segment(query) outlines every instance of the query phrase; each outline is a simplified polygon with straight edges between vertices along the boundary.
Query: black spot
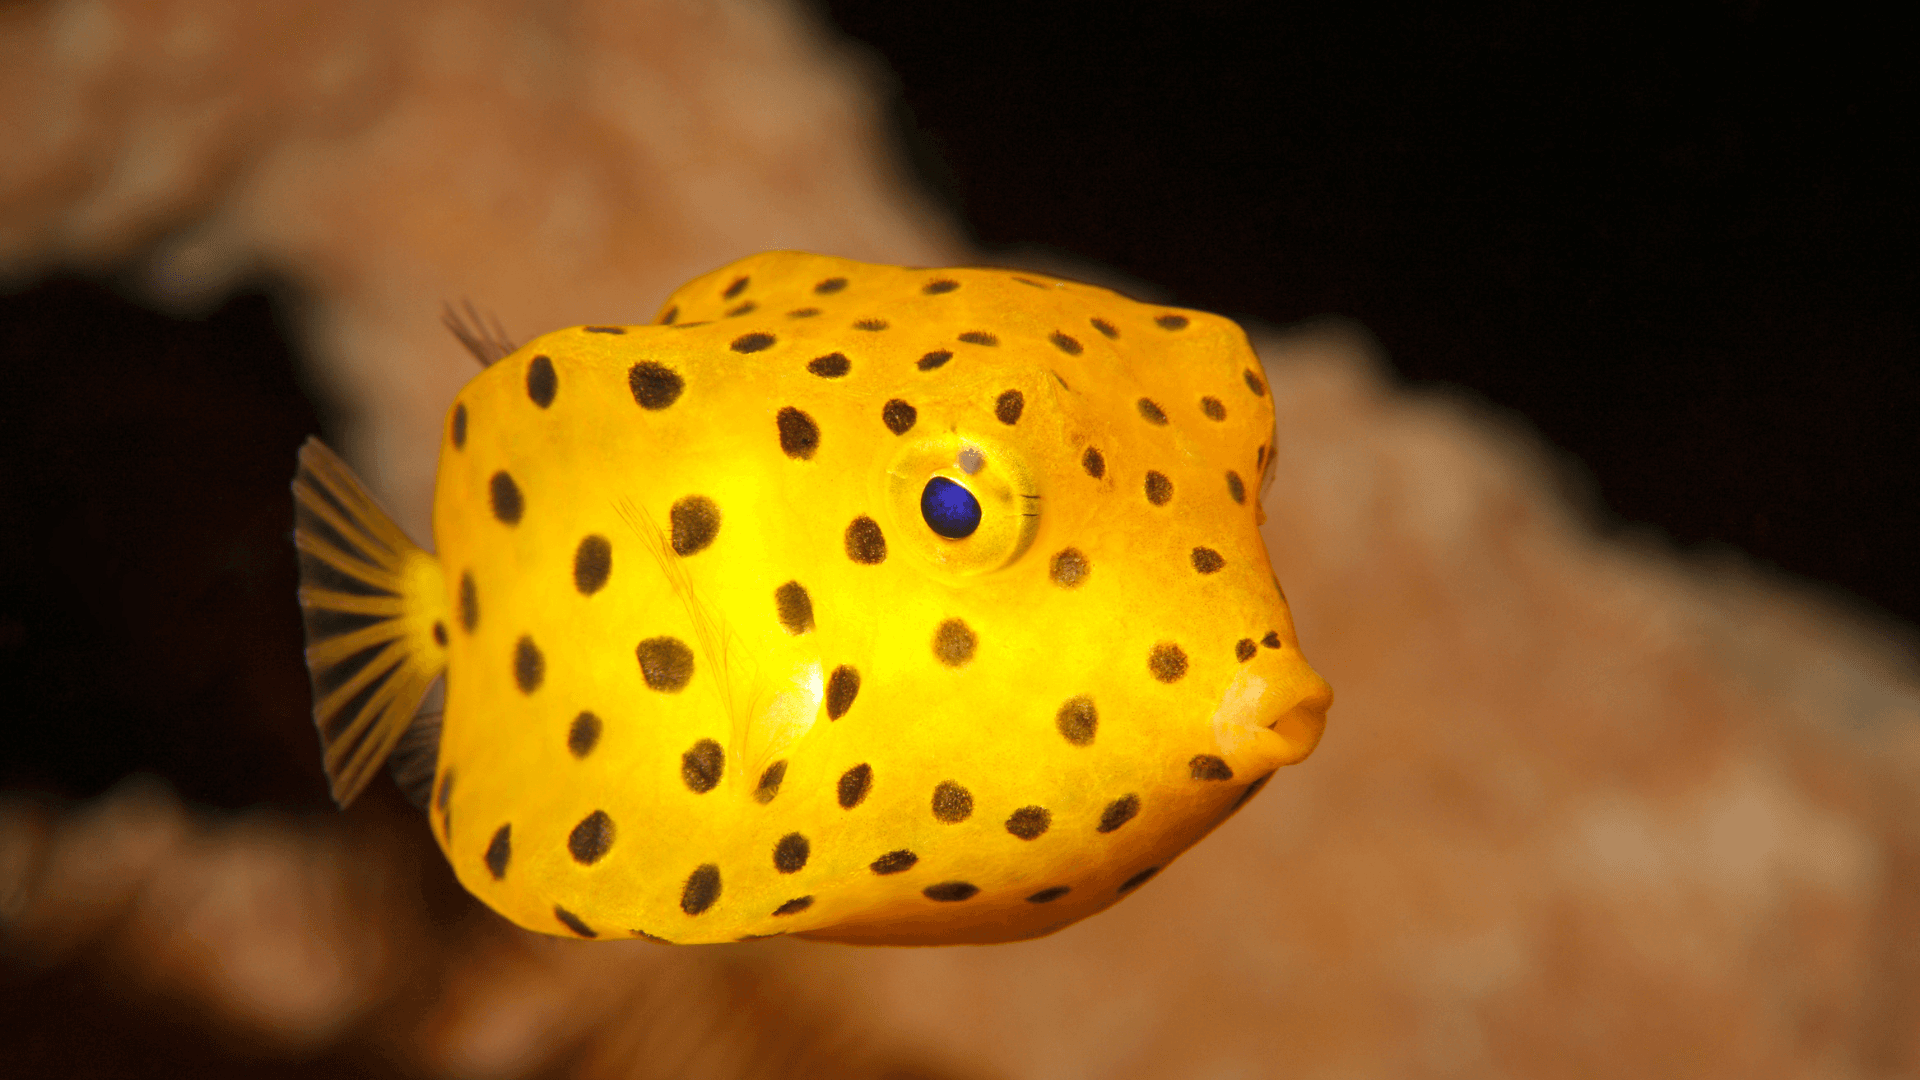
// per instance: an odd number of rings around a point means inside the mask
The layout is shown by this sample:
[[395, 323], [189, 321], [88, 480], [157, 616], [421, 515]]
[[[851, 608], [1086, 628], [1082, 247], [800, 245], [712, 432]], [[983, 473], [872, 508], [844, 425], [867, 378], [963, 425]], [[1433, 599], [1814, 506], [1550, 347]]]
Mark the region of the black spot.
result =
[[864, 331], [881, 331], [888, 328], [889, 324], [886, 320], [878, 318], [865, 318], [852, 323], [852, 328]]
[[777, 415], [777, 426], [781, 448], [789, 457], [798, 460], [810, 460], [819, 445], [820, 435], [818, 426], [809, 415], [796, 408], [789, 406], [781, 409]]
[[925, 371], [933, 370], [942, 366], [952, 359], [953, 353], [947, 350], [934, 350], [923, 355], [916, 363], [918, 370]]
[[1104, 477], [1105, 464], [1103, 455], [1096, 448], [1088, 447], [1083, 456], [1081, 464], [1090, 477], [1097, 479]]
[[433, 628], [433, 636], [437, 645], [443, 648], [448, 645], [448, 635], [443, 621], [435, 621]]
[[815, 358], [808, 362], [807, 369], [810, 373], [823, 378], [837, 378], [845, 376], [850, 370], [851, 364], [847, 357], [838, 351]]
[[1189, 325], [1189, 318], [1176, 314], [1164, 314], [1155, 318], [1155, 323], [1162, 328], [1170, 331], [1184, 329]]
[[756, 310], [758, 306], [756, 302], [749, 300], [741, 303], [730, 309], [725, 312], [725, 317], [736, 317], [750, 313]]
[[895, 435], [902, 435], [913, 427], [917, 419], [917, 409], [912, 405], [898, 398], [889, 400], [883, 407], [882, 416], [884, 425]]
[[787, 317], [796, 319], [816, 317], [822, 313], [819, 308], [806, 308], [796, 309], [787, 313]]
[[1277, 649], [1281, 647], [1282, 643], [1277, 631], [1269, 631], [1262, 639], [1262, 644], [1269, 648]]
[[522, 635], [516, 643], [514, 655], [514, 675], [517, 686], [523, 694], [531, 694], [540, 687], [544, 677], [544, 657], [529, 636]]
[[1008, 832], [1018, 838], [1030, 841], [1045, 833], [1051, 825], [1051, 813], [1044, 808], [1037, 806], [1027, 806], [1017, 810], [1005, 821], [1005, 827]]
[[590, 333], [614, 335], [624, 335], [625, 331], [624, 327], [614, 326], [586, 326], [582, 328], [584, 332]]
[[937, 295], [947, 293], [959, 289], [959, 282], [945, 279], [937, 279], [924, 285], [922, 291], [928, 295]]
[[590, 596], [604, 587], [609, 578], [611, 567], [611, 549], [609, 540], [599, 535], [588, 535], [581, 540], [575, 552], [573, 572], [575, 587], [580, 594]]
[[815, 284], [813, 291], [817, 294], [825, 295], [839, 292], [847, 286], [848, 280], [843, 277], [832, 277]]
[[556, 904], [553, 910], [556, 918], [575, 933], [586, 938], [597, 938], [598, 934], [577, 916]]
[[1223, 403], [1217, 398], [1210, 396], [1206, 396], [1201, 399], [1202, 412], [1210, 419], [1217, 421], [1223, 421], [1226, 416], [1226, 411]]
[[643, 361], [632, 366], [629, 372], [629, 388], [637, 404], [651, 412], [670, 407], [684, 391], [684, 381], [678, 373], [663, 365], [649, 361]]
[[1083, 347], [1079, 341], [1067, 335], [1056, 331], [1049, 336], [1049, 341], [1063, 352], [1069, 355], [1080, 355], [1083, 351]]
[[1051, 902], [1071, 892], [1071, 886], [1056, 886], [1041, 890], [1031, 895], [1026, 898], [1027, 902], [1038, 904], [1043, 904]]
[[943, 781], [935, 787], [931, 802], [932, 812], [938, 820], [948, 823], [957, 823], [971, 816], [973, 809], [973, 797], [966, 788], [953, 781]]
[[531, 359], [526, 375], [526, 388], [529, 398], [542, 409], [548, 408], [554, 399], [557, 389], [557, 377], [550, 358], [544, 355], [536, 355]]
[[844, 809], [851, 809], [864, 800], [870, 788], [873, 771], [868, 763], [862, 763], [849, 769], [839, 778], [837, 792], [839, 805]]
[[949, 667], [959, 667], [965, 665], [973, 658], [977, 644], [977, 636], [961, 619], [949, 619], [942, 622], [936, 629], [932, 644], [934, 655], [943, 664]]
[[1261, 379], [1250, 369], [1243, 370], [1243, 376], [1247, 386], [1256, 396], [1265, 396], [1265, 386]]
[[1140, 802], [1136, 794], [1128, 794], [1110, 803], [1104, 810], [1097, 828], [1097, 832], [1104, 834], [1113, 832], [1134, 818], [1138, 814]]
[[1251, 660], [1256, 654], [1258, 650], [1257, 642], [1250, 638], [1243, 638], [1236, 643], [1235, 650], [1236, 658], [1243, 663]]
[[969, 331], [958, 334], [958, 340], [966, 343], [984, 346], [998, 346], [998, 338], [993, 334], [982, 331]]
[[683, 781], [689, 789], [698, 794], [703, 794], [715, 789], [724, 775], [725, 755], [721, 745], [710, 739], [700, 739], [682, 756], [681, 773]]
[[995, 407], [996, 418], [1005, 425], [1013, 425], [1020, 419], [1024, 406], [1024, 398], [1020, 390], [1010, 389], [1000, 394], [996, 400]]
[[484, 855], [484, 862], [491, 875], [496, 881], [503, 879], [508, 867], [511, 855], [510, 824], [502, 824], [494, 834]]
[[569, 852], [574, 860], [582, 865], [592, 865], [605, 856], [613, 845], [615, 837], [615, 826], [611, 818], [603, 810], [596, 810], [584, 818], [571, 830], [567, 843]]
[[1202, 574], [1209, 574], [1216, 573], [1224, 567], [1224, 559], [1220, 554], [1212, 549], [1204, 547], [1195, 547], [1191, 553], [1191, 561], [1195, 570]]
[[764, 770], [756, 786], [753, 796], [756, 802], [764, 805], [771, 802], [778, 794], [789, 764], [783, 759], [772, 763]]
[[1090, 319], [1090, 324], [1102, 334], [1110, 339], [1115, 339], [1119, 336], [1117, 329], [1107, 322], [1097, 317]]
[[1081, 695], [1070, 699], [1061, 706], [1056, 715], [1056, 726], [1062, 736], [1072, 745], [1085, 746], [1092, 744], [1097, 733], [1098, 721], [1097, 710], [1091, 696]]
[[778, 840], [773, 853], [774, 866], [780, 873], [789, 874], [797, 872], [806, 865], [810, 852], [810, 844], [804, 836], [798, 833], [790, 833]]
[[1129, 878], [1118, 887], [1117, 893], [1123, 895], [1137, 888], [1145, 883], [1157, 874], [1161, 868], [1154, 866], [1145, 869]]
[[567, 743], [570, 753], [577, 758], [583, 758], [595, 748], [602, 732], [603, 722], [591, 711], [581, 711], [570, 724]]
[[1267, 446], [1263, 442], [1257, 449], [1256, 465], [1257, 471], [1264, 471], [1264, 467], [1266, 462]]
[[1185, 675], [1188, 668], [1188, 658], [1182, 649], [1175, 643], [1163, 642], [1155, 645], [1150, 653], [1149, 668], [1154, 678], [1164, 683], [1173, 683]]
[[1245, 496], [1245, 486], [1240, 476], [1235, 471], [1228, 471], [1226, 475], [1228, 491], [1235, 504], [1244, 504]]
[[461, 403], [456, 405], [453, 412], [451, 423], [451, 438], [456, 449], [463, 449], [467, 435], [467, 411], [465, 405]]
[[676, 555], [684, 557], [700, 552], [712, 543], [721, 525], [721, 517], [718, 505], [712, 500], [702, 495], [690, 495], [681, 498], [671, 505], [669, 513], [671, 546]]
[[884, 536], [878, 524], [871, 518], [863, 515], [854, 519], [847, 528], [844, 540], [846, 553], [852, 561], [866, 565], [876, 565], [884, 561], [888, 553]]
[[851, 666], [841, 665], [831, 673], [826, 689], [825, 702], [829, 720], [837, 720], [848, 712], [858, 693], [861, 681], [858, 671]]
[[490, 481], [491, 510], [498, 521], [508, 525], [515, 525], [523, 518], [524, 504], [522, 494], [516, 483], [505, 470], [495, 472]]
[[1168, 418], [1164, 411], [1152, 400], [1143, 397], [1138, 400], [1137, 407], [1141, 416], [1148, 421], [1157, 425], [1164, 425], [1168, 423]]
[[691, 679], [694, 669], [694, 655], [686, 644], [671, 636], [662, 636], [643, 640], [636, 648], [636, 654], [646, 686], [656, 691], [674, 693], [684, 689]]
[[1191, 777], [1196, 780], [1209, 781], [1222, 781], [1231, 780], [1234, 775], [1230, 766], [1221, 758], [1216, 755], [1195, 755], [1189, 763]]
[[1263, 788], [1271, 777], [1273, 773], [1268, 773], [1247, 786], [1226, 813], [1228, 817], [1237, 812]]
[[741, 294], [749, 286], [750, 278], [746, 276], [742, 276], [733, 281], [722, 294], [723, 299], [731, 300]]
[[680, 904], [683, 911], [690, 916], [696, 916], [709, 909], [718, 899], [722, 890], [720, 870], [717, 865], [709, 863], [697, 867], [689, 876], [683, 888]]
[[778, 907], [772, 914], [776, 917], [786, 916], [796, 914], [805, 910], [813, 904], [813, 896], [804, 896], [787, 901]]
[[1074, 588], [1083, 582], [1090, 573], [1090, 564], [1085, 555], [1077, 549], [1071, 547], [1062, 550], [1052, 558], [1050, 568], [1051, 581], [1064, 588]]
[[1157, 471], [1149, 471], [1146, 475], [1144, 489], [1149, 502], [1155, 505], [1165, 505], [1172, 497], [1173, 487], [1169, 478]]
[[928, 899], [940, 902], [958, 902], [967, 900], [978, 894], [979, 890], [977, 886], [966, 882], [950, 881], [926, 887], [922, 892]]
[[918, 856], [909, 850], [896, 850], [883, 855], [870, 864], [870, 870], [877, 875], [888, 875], [903, 872], [913, 867], [918, 862]]
[[776, 339], [773, 335], [762, 332], [752, 332], [738, 337], [729, 344], [732, 351], [745, 354], [765, 350], [776, 343]]
[[659, 321], [664, 325], [671, 325], [676, 322], [679, 312], [677, 305], [669, 308]]
[[782, 625], [790, 635], [799, 635], [811, 631], [814, 627], [813, 609], [808, 591], [796, 581], [789, 581], [776, 589], [774, 594], [777, 616]]

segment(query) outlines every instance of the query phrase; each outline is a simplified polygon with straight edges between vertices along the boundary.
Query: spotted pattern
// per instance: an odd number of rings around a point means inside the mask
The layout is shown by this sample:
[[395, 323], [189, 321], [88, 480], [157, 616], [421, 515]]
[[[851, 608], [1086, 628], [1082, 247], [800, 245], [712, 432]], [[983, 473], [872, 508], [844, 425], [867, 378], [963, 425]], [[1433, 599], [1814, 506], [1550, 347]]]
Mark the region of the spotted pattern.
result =
[[852, 809], [861, 803], [866, 797], [871, 785], [872, 771], [870, 764], [862, 763], [847, 770], [839, 779], [837, 785], [837, 800], [842, 809]]
[[493, 835], [483, 857], [483, 861], [493, 879], [497, 881], [504, 879], [511, 858], [511, 823], [501, 825]]
[[455, 405], [451, 423], [451, 439], [456, 449], [463, 449], [467, 437], [468, 415], [464, 402]]
[[670, 543], [675, 554], [684, 557], [700, 552], [713, 542], [721, 526], [721, 514], [716, 502], [704, 496], [690, 495], [677, 500], [669, 509]]
[[1236, 658], [1243, 663], [1251, 660], [1258, 653], [1258, 645], [1252, 638], [1243, 638], [1236, 643], [1235, 650]]
[[754, 800], [761, 805], [769, 804], [778, 795], [788, 768], [788, 763], [783, 759], [772, 763], [764, 770], [757, 783], [753, 795]]
[[1216, 573], [1224, 567], [1225, 563], [1224, 558], [1215, 550], [1203, 546], [1193, 548], [1190, 555], [1193, 568], [1203, 575]]
[[603, 723], [599, 717], [590, 711], [582, 711], [575, 717], [569, 728], [567, 744], [570, 753], [577, 759], [584, 759], [597, 745], [603, 730]]
[[701, 864], [690, 874], [683, 887], [680, 905], [684, 913], [690, 916], [700, 915], [710, 908], [720, 897], [722, 890], [721, 874], [717, 864]]
[[1250, 369], [1244, 369], [1243, 376], [1246, 384], [1251, 392], [1258, 396], [1264, 396], [1266, 392], [1265, 383]]
[[524, 694], [531, 694], [537, 690], [544, 680], [545, 668], [544, 656], [529, 636], [524, 635], [516, 642], [513, 661], [513, 669], [516, 686]]
[[681, 777], [686, 786], [695, 794], [704, 794], [714, 789], [724, 776], [725, 756], [723, 748], [712, 739], [701, 739], [682, 755], [681, 768]]
[[887, 558], [887, 548], [884, 536], [879, 526], [872, 518], [863, 515], [854, 519], [847, 528], [844, 539], [845, 550], [850, 560], [865, 565], [878, 565]]
[[723, 299], [731, 300], [740, 295], [748, 286], [751, 279], [745, 275], [734, 280], [722, 294]]
[[1027, 806], [1016, 810], [1005, 822], [1006, 831], [1019, 839], [1031, 841], [1044, 834], [1051, 826], [1051, 813], [1041, 806]]
[[609, 579], [611, 568], [611, 544], [605, 537], [591, 534], [582, 539], [576, 549], [573, 568], [573, 578], [576, 589], [582, 596], [590, 596], [601, 590]]
[[651, 361], [643, 361], [633, 365], [630, 369], [628, 378], [630, 390], [637, 404], [648, 411], [658, 411], [669, 407], [676, 402], [683, 392], [685, 385], [683, 378], [673, 369]]
[[1140, 800], [1136, 794], [1127, 794], [1113, 801], [1104, 809], [1096, 829], [1098, 833], [1105, 834], [1114, 832], [1136, 817], [1140, 808]]
[[934, 790], [931, 802], [932, 813], [936, 819], [946, 823], [958, 823], [970, 817], [973, 811], [974, 801], [970, 791], [955, 781], [942, 781]]
[[1216, 421], [1224, 421], [1226, 417], [1225, 405], [1217, 398], [1210, 396], [1201, 397], [1201, 407], [1204, 414], [1210, 419]]
[[956, 881], [950, 881], [929, 886], [922, 890], [926, 897], [937, 902], [958, 902], [967, 900], [978, 894], [979, 888], [971, 883]]
[[800, 319], [816, 317], [821, 314], [821, 310], [817, 308], [808, 307], [792, 310], [787, 313], [787, 318]]
[[1053, 583], [1061, 587], [1071, 589], [1083, 583], [1090, 573], [1090, 563], [1085, 555], [1079, 549], [1069, 547], [1058, 552], [1050, 561], [1050, 577]]
[[1118, 887], [1117, 892], [1122, 895], [1128, 893], [1144, 884], [1158, 873], [1161, 868], [1153, 865], [1139, 872], [1129, 878]]
[[731, 350], [739, 353], [746, 354], [762, 351], [776, 344], [776, 339], [774, 335], [762, 332], [752, 332], [737, 337], [730, 344]]
[[1165, 475], [1157, 471], [1149, 471], [1145, 478], [1144, 491], [1149, 502], [1156, 506], [1165, 505], [1173, 497], [1173, 486], [1171, 480]]
[[1054, 346], [1067, 355], [1078, 356], [1083, 352], [1083, 347], [1079, 341], [1065, 334], [1057, 331], [1049, 335], [1049, 340]]
[[1096, 479], [1103, 478], [1105, 471], [1105, 464], [1104, 457], [1098, 449], [1089, 446], [1081, 458], [1081, 465], [1088, 475]]
[[816, 284], [813, 290], [816, 294], [825, 295], [836, 293], [844, 289], [849, 281], [843, 277], [831, 277]]
[[783, 874], [792, 874], [804, 868], [810, 855], [810, 843], [804, 836], [797, 832], [785, 835], [777, 842], [773, 854], [773, 862], [777, 871]]
[[1184, 651], [1179, 645], [1169, 642], [1155, 644], [1149, 655], [1148, 666], [1154, 678], [1161, 682], [1170, 684], [1182, 678], [1188, 670], [1188, 659]]
[[1090, 324], [1098, 331], [1109, 339], [1117, 339], [1119, 335], [1118, 330], [1105, 320], [1096, 317], [1090, 319]]
[[1011, 389], [1000, 394], [995, 403], [995, 416], [1002, 423], [1010, 426], [1016, 424], [1020, 418], [1024, 407], [1024, 396], [1018, 389]]
[[923, 285], [922, 292], [928, 295], [937, 295], [951, 292], [959, 288], [959, 282], [946, 279], [938, 279]]
[[611, 817], [601, 810], [595, 810], [580, 821], [570, 832], [567, 843], [569, 853], [576, 862], [584, 866], [591, 866], [606, 856], [615, 841], [615, 826]]
[[888, 320], [877, 318], [866, 318], [857, 321], [853, 324], [853, 328], [861, 331], [876, 332], [885, 330], [889, 328]]
[[1097, 733], [1098, 717], [1096, 706], [1090, 696], [1080, 695], [1070, 699], [1061, 706], [1056, 715], [1056, 726], [1062, 737], [1075, 746], [1087, 746], [1092, 744]]
[[820, 443], [820, 429], [812, 417], [799, 409], [789, 406], [781, 409], [777, 415], [776, 422], [781, 449], [790, 458], [797, 460], [811, 460]]
[[997, 346], [999, 342], [998, 337], [991, 333], [982, 331], [968, 331], [958, 335], [958, 341], [981, 346]]
[[773, 916], [778, 917], [790, 916], [804, 911], [814, 903], [812, 896], [803, 896], [786, 901], [773, 911]]
[[810, 632], [815, 626], [811, 599], [806, 589], [797, 580], [787, 582], [776, 589], [774, 594], [777, 618], [788, 634], [796, 636]]
[[843, 377], [851, 370], [851, 362], [843, 353], [835, 352], [812, 359], [807, 365], [807, 371], [822, 378], [833, 379]]
[[1204, 781], [1222, 781], [1231, 780], [1235, 774], [1225, 760], [1216, 755], [1195, 755], [1189, 762], [1190, 775], [1193, 779]]
[[837, 721], [849, 711], [860, 689], [861, 680], [858, 671], [850, 665], [840, 665], [831, 673], [826, 687], [825, 702], [828, 718]]
[[1150, 399], [1142, 397], [1137, 401], [1137, 409], [1140, 415], [1149, 422], [1158, 425], [1165, 425], [1169, 423], [1167, 415], [1159, 405]]
[[1226, 475], [1227, 487], [1229, 495], [1236, 504], [1244, 504], [1245, 498], [1245, 487], [1241, 477], [1235, 471], [1228, 471]]
[[477, 587], [470, 571], [463, 571], [460, 582], [458, 607], [460, 624], [465, 631], [470, 634], [476, 630], [479, 618], [479, 604], [477, 596]]
[[591, 939], [599, 937], [597, 932], [592, 929], [579, 917], [561, 906], [555, 905], [553, 912], [557, 920], [566, 926], [579, 936]]
[[443, 648], [447, 646], [449, 642], [447, 631], [444, 623], [440, 621], [436, 621], [433, 626], [433, 636], [436, 644]]
[[643, 640], [636, 648], [636, 656], [646, 685], [652, 690], [676, 694], [687, 686], [694, 672], [694, 656], [692, 650], [683, 642], [671, 636], [662, 636]]
[[889, 852], [875, 859], [868, 868], [876, 875], [888, 875], [900, 873], [910, 869], [918, 862], [918, 856], [911, 851], [903, 849]]
[[535, 355], [530, 362], [526, 374], [526, 390], [530, 399], [534, 404], [543, 409], [550, 407], [557, 393], [557, 376], [550, 357], [543, 355]]
[[921, 371], [930, 371], [941, 367], [953, 358], [953, 353], [948, 350], [934, 350], [925, 354], [916, 361], [916, 367]]
[[932, 645], [934, 655], [945, 666], [956, 668], [966, 665], [973, 658], [977, 645], [977, 637], [964, 621], [959, 619], [948, 619], [939, 624], [934, 635]]
[[1262, 644], [1268, 648], [1277, 649], [1281, 647], [1282, 643], [1277, 631], [1269, 631], [1262, 639]]
[[1049, 903], [1066, 895], [1072, 890], [1069, 886], [1054, 886], [1037, 892], [1026, 897], [1027, 902], [1037, 904]]
[[914, 426], [917, 419], [917, 411], [914, 406], [902, 399], [890, 399], [882, 408], [882, 417], [884, 425], [895, 435], [903, 435]]
[[524, 515], [524, 500], [520, 489], [509, 473], [502, 470], [493, 474], [490, 481], [490, 502], [492, 513], [497, 520], [506, 525], [517, 525]]

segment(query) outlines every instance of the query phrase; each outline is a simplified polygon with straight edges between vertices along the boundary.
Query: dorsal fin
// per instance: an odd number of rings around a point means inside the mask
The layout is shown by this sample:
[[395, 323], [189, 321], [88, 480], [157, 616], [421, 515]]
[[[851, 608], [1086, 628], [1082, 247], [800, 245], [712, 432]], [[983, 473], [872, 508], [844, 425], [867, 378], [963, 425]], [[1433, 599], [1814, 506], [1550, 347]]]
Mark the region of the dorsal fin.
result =
[[443, 324], [479, 362], [485, 368], [513, 353], [517, 348], [504, 330], [496, 317], [482, 315], [470, 300], [463, 300], [464, 315], [443, 301]]

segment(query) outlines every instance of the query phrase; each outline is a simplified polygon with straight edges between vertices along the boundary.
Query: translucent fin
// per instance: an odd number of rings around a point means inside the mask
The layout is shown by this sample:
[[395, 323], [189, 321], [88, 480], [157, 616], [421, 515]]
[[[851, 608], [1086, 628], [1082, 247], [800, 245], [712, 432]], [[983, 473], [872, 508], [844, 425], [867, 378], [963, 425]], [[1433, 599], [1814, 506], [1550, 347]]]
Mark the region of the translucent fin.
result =
[[299, 452], [299, 469], [292, 486], [296, 513], [295, 543], [300, 563], [299, 599], [306, 633], [306, 657], [314, 693], [314, 713], [332, 793], [339, 806], [348, 806], [388, 758], [420, 710], [423, 699], [444, 670], [447, 599], [439, 562], [412, 543], [377, 505], [342, 460], [317, 439], [309, 438]]
[[443, 324], [479, 362], [484, 367], [489, 366], [514, 352], [517, 347], [507, 335], [496, 317], [483, 317], [470, 300], [463, 300], [464, 314], [443, 302]]

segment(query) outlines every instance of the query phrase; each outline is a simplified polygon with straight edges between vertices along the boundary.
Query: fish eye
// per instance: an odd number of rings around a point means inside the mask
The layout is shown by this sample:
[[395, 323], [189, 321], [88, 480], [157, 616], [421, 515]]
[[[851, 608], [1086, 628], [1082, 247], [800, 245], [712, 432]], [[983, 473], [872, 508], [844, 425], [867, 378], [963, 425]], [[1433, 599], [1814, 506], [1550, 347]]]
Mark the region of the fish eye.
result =
[[978, 500], [965, 486], [946, 477], [936, 476], [929, 480], [922, 492], [920, 502], [921, 514], [928, 526], [937, 534], [948, 539], [963, 539], [973, 534], [980, 525], [982, 509]]

